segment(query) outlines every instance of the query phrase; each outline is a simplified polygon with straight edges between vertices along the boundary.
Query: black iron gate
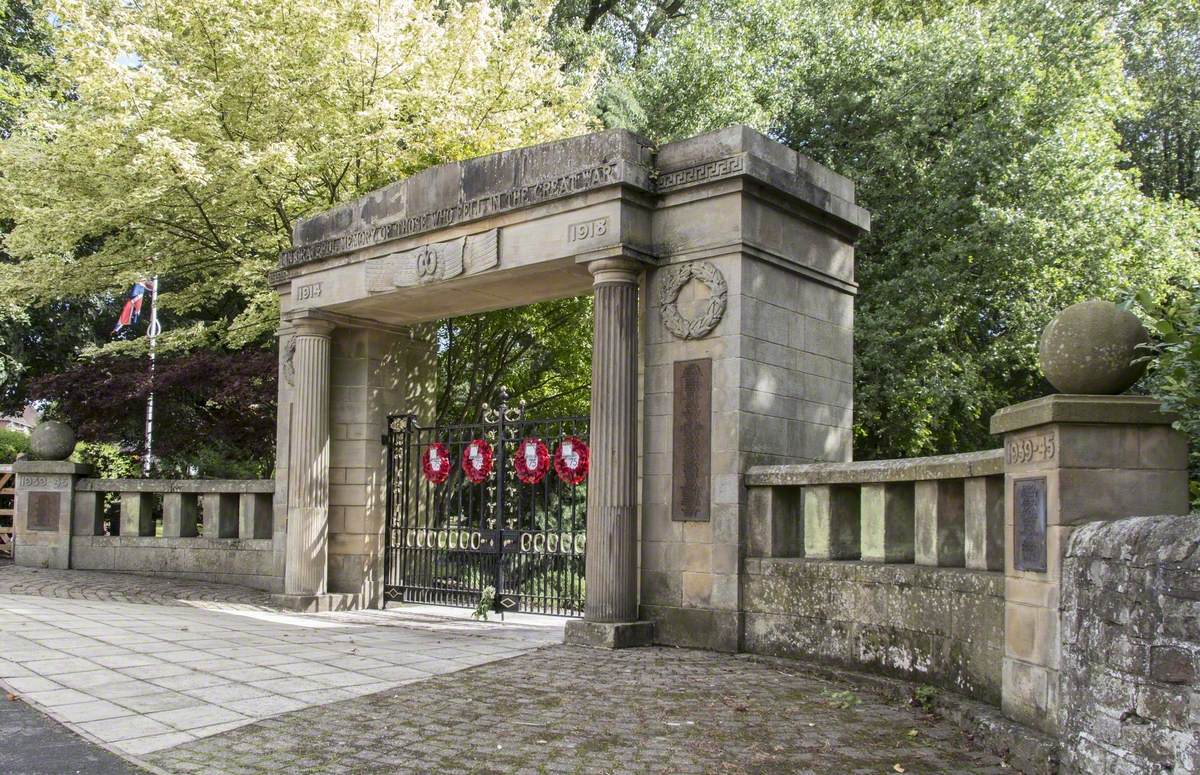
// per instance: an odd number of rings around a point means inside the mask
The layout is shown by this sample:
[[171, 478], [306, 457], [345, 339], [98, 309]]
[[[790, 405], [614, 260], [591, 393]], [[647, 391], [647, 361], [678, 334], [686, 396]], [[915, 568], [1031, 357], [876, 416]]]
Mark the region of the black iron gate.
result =
[[389, 457], [388, 514], [384, 593], [387, 600], [476, 608], [490, 596], [492, 610], [582, 616], [585, 596], [584, 565], [585, 560], [589, 417], [526, 419], [523, 406], [509, 407], [503, 392], [499, 407], [486, 407], [482, 424], [421, 426], [412, 415], [391, 416], [386, 441]]

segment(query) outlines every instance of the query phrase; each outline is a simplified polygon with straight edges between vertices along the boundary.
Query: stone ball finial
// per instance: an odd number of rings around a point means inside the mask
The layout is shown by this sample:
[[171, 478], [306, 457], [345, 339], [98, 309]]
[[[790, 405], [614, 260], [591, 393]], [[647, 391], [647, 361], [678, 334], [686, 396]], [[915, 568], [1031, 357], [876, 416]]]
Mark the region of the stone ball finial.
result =
[[74, 431], [64, 423], [56, 421], [45, 421], [38, 424], [33, 430], [30, 437], [30, 451], [33, 458], [39, 460], [66, 460], [74, 451], [76, 444], [76, 437]]
[[1114, 303], [1100, 300], [1089, 300], [1069, 306], [1057, 315], [1045, 328], [1040, 339], [1039, 359], [1044, 375], [1053, 386], [1063, 393], [1113, 395], [1121, 393], [1136, 383], [1146, 369], [1146, 362], [1133, 363], [1144, 354], [1138, 346], [1149, 341], [1149, 334], [1138, 317]]

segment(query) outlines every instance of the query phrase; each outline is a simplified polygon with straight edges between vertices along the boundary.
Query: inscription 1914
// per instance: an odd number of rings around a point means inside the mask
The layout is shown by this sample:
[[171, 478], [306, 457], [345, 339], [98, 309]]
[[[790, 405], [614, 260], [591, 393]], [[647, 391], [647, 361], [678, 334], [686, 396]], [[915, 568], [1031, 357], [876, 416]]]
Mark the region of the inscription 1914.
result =
[[1046, 497], [1047, 481], [1045, 477], [1017, 479], [1013, 482], [1015, 545], [1014, 566], [1016, 570], [1043, 572], [1047, 570], [1046, 514], [1047, 508]]
[[708, 521], [710, 517], [711, 383], [711, 359], [700, 359], [674, 363], [672, 519], [676, 521]]

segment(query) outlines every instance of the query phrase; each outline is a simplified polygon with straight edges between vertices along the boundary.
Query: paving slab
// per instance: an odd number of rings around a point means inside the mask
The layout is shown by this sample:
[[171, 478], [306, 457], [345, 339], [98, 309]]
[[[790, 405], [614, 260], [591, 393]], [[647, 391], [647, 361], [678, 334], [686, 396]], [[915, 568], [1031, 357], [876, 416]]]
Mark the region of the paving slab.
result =
[[290, 614], [270, 610], [255, 595], [234, 589], [230, 605], [220, 602], [220, 585], [189, 585], [175, 581], [159, 589], [160, 579], [81, 573], [97, 582], [99, 593], [83, 588], [71, 572], [34, 571], [0, 566], [0, 590], [15, 589], [38, 594], [0, 593], [0, 678], [3, 687], [83, 736], [133, 758], [279, 714], [364, 695], [562, 641], [561, 623], [542, 619], [524, 622], [474, 622], [463, 611], [395, 610], [356, 613]]

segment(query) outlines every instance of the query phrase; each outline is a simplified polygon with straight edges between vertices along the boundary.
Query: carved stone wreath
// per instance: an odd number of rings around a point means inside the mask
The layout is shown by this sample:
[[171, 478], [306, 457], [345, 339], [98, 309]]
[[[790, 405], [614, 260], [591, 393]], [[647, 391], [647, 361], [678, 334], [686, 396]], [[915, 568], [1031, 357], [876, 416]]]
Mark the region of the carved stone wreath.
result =
[[[726, 309], [728, 291], [726, 282], [718, 267], [706, 262], [697, 262], [667, 267], [659, 272], [659, 306], [664, 326], [676, 337], [682, 339], [696, 339], [704, 337], [713, 330], [722, 318]], [[679, 313], [677, 302], [679, 294], [691, 279], [701, 282], [709, 289], [711, 295], [703, 312], [698, 317], [686, 318]]]

